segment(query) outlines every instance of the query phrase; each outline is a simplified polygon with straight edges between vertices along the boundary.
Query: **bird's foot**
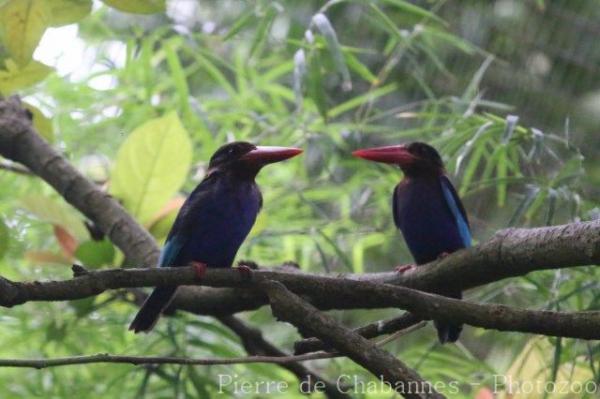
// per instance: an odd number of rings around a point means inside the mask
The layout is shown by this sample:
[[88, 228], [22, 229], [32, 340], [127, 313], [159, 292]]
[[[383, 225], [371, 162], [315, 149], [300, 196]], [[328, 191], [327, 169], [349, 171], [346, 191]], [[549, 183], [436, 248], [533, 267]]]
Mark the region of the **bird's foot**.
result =
[[439, 254], [437, 258], [439, 260], [443, 259], [451, 254], [448, 252], [443, 252]]
[[403, 274], [410, 271], [412, 271], [417, 268], [416, 267], [414, 264], [406, 264], [402, 265], [399, 265], [395, 267], [395, 271], [399, 273]]
[[204, 277], [206, 273], [207, 266], [205, 263], [193, 261], [191, 264], [194, 268], [196, 277], [198, 280], [202, 280]]
[[252, 272], [253, 268], [252, 267], [245, 264], [238, 264], [237, 269], [243, 281], [248, 281], [252, 279]]

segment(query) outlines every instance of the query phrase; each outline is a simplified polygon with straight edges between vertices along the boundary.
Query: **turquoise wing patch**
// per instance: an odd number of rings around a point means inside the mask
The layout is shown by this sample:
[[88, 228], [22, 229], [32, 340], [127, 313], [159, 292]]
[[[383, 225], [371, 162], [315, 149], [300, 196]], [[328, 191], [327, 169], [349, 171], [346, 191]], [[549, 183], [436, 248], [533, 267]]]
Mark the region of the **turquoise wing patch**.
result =
[[166, 242], [161, 252], [158, 263], [159, 267], [176, 266], [182, 266], [173, 264], [180, 251], [184, 244], [184, 240], [178, 237], [173, 237]]
[[460, 236], [465, 247], [471, 247], [472, 238], [469, 226], [463, 211], [461, 210], [462, 204], [450, 182], [444, 175], [441, 180], [441, 186], [446, 201], [458, 227]]

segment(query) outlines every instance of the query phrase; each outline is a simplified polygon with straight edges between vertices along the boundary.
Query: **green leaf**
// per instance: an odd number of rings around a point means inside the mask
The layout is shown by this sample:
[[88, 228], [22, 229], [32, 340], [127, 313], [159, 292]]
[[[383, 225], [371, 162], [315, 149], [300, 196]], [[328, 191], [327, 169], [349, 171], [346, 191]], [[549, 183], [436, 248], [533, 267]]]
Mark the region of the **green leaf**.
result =
[[250, 9], [240, 16], [238, 19], [223, 38], [224, 42], [230, 39], [236, 35], [242, 30], [248, 26], [252, 23], [256, 22], [256, 16], [254, 10]]
[[31, 60], [33, 53], [50, 22], [50, 11], [48, 5], [48, 0], [11, 0], [0, 8], [0, 28], [2, 31], [5, 45], [14, 60], [20, 65], [27, 65]]
[[131, 13], [142, 14], [150, 14], [162, 12], [166, 12], [166, 0], [101, 0], [106, 4], [120, 11]]
[[41, 220], [63, 227], [72, 235], [79, 240], [85, 240], [89, 239], [89, 234], [85, 226], [81, 217], [71, 208], [63, 202], [59, 202], [49, 197], [39, 194], [35, 195], [31, 195], [21, 198], [21, 205], [27, 210]]
[[307, 91], [308, 96], [312, 99], [323, 119], [326, 121], [328, 117], [327, 101], [325, 94], [325, 88], [322, 80], [320, 55], [318, 51], [316, 51], [311, 54], [309, 65]]
[[45, 138], [49, 142], [54, 142], [54, 135], [52, 123], [51, 119], [47, 117], [36, 107], [28, 103], [23, 102], [23, 106], [31, 112], [33, 116], [33, 123], [34, 127], [41, 136]]
[[293, 87], [295, 96], [297, 109], [301, 108], [303, 100], [303, 83], [305, 78], [306, 72], [306, 64], [305, 53], [303, 49], [298, 49], [294, 55]]
[[115, 253], [114, 245], [106, 239], [102, 241], [88, 241], [84, 242], [78, 246], [75, 252], [75, 257], [86, 266], [96, 268], [106, 265], [111, 265], [114, 259]]
[[360, 62], [360, 60], [350, 52], [346, 51], [344, 54], [346, 63], [351, 70], [357, 74], [366, 81], [372, 84], [375, 84], [378, 78], [369, 70], [367, 66]]
[[445, 24], [445, 21], [433, 13], [427, 10], [413, 4], [407, 1], [401, 0], [383, 0], [383, 2], [391, 5], [405, 13], [409, 14], [426, 19], [430, 19], [435, 21], [441, 24]]
[[92, 11], [92, 0], [48, 0], [48, 5], [50, 13], [49, 26], [57, 27], [70, 24], [75, 23], [86, 17]]
[[270, 6], [267, 10], [266, 14], [261, 18], [254, 37], [250, 50], [249, 57], [252, 57], [258, 50], [258, 55], [266, 40], [274, 22], [275, 18], [278, 14], [278, 10], [274, 6]]
[[336, 33], [328, 19], [324, 14], [320, 13], [313, 16], [312, 21], [315, 24], [319, 31], [325, 38], [328, 48], [332, 55], [336, 67], [342, 78], [342, 88], [344, 91], [348, 91], [352, 89], [352, 83], [347, 65], [346, 65], [340, 44]]
[[183, 184], [191, 165], [192, 155], [191, 143], [187, 132], [175, 112], [171, 112], [163, 117], [152, 119], [135, 129], [121, 146], [117, 155], [115, 167], [112, 174], [111, 187], [112, 194], [123, 200], [125, 207], [133, 213], [140, 221], [145, 222], [155, 214], [179, 189]]
[[4, 222], [0, 217], [0, 260], [4, 256], [8, 249], [9, 235], [9, 230]]
[[32, 61], [23, 68], [20, 68], [15, 62], [9, 59], [5, 61], [6, 69], [0, 70], [0, 93], [4, 95], [10, 95], [21, 89], [31, 86], [43, 80], [47, 75], [53, 71], [53, 68], [36, 61]]

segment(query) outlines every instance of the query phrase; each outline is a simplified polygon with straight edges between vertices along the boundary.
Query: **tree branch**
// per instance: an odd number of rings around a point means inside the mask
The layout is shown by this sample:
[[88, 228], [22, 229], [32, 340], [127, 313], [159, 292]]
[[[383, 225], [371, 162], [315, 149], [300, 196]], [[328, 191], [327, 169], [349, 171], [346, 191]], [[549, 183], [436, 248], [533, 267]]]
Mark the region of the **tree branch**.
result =
[[9, 163], [0, 161], [0, 170], [3, 170], [18, 174], [27, 176], [31, 176], [33, 175], [28, 169], [21, 166], [17, 164]]
[[148, 266], [156, 264], [158, 257], [158, 249], [149, 233], [138, 225], [136, 221], [112, 198], [75, 169], [66, 159], [52, 148], [34, 129], [26, 111], [17, 97], [0, 100], [0, 155], [27, 166], [31, 172], [40, 177], [53, 187], [68, 202], [97, 224], [100, 229], [122, 250], [129, 261]]
[[473, 303], [427, 293], [400, 286], [377, 282], [373, 278], [366, 280], [265, 270], [257, 270], [252, 273], [254, 283], [247, 281], [234, 269], [208, 269], [200, 282], [197, 278], [193, 266], [147, 269], [116, 269], [85, 272], [71, 280], [21, 283], [0, 279], [0, 306], [12, 306], [29, 301], [71, 300], [97, 295], [109, 289], [170, 285], [204, 285], [216, 287], [235, 287], [241, 293], [243, 288], [259, 293], [257, 283], [268, 281], [278, 281], [297, 294], [306, 296], [309, 300], [318, 303], [324, 297], [346, 304], [346, 308], [352, 304], [356, 308], [384, 308], [391, 307], [405, 309], [424, 319], [438, 319], [444, 321], [460, 322], [483, 328], [586, 339], [600, 339], [600, 311], [573, 312], [540, 311], [513, 308], [505, 305]]
[[[355, 329], [352, 331], [367, 339], [370, 339], [382, 335], [394, 333], [398, 331], [403, 330], [419, 323], [422, 319], [410, 313], [405, 313], [401, 315], [387, 320], [381, 320]], [[330, 349], [320, 340], [316, 338], [307, 338], [294, 343], [294, 354], [298, 355], [313, 352]]]
[[339, 324], [330, 316], [323, 313], [290, 291], [282, 283], [271, 281], [265, 281], [261, 285], [265, 290], [269, 297], [273, 314], [278, 319], [290, 322], [300, 329], [310, 331], [324, 342], [343, 353], [378, 377], [390, 384], [397, 392], [408, 398], [443, 398], [444, 396], [436, 392], [432, 385], [423, 379], [414, 371], [388, 352], [381, 349], [364, 338]]
[[161, 356], [137, 356], [102, 354], [43, 359], [0, 359], [0, 367], [33, 368], [39, 369], [51, 367], [97, 363], [123, 363], [135, 365], [156, 365], [165, 364], [198, 365], [208, 366], [213, 365], [245, 364], [258, 363], [268, 363], [285, 365], [296, 362], [321, 359], [333, 358], [343, 356], [338, 353], [319, 352], [295, 356], [257, 356], [222, 358], [193, 358]]

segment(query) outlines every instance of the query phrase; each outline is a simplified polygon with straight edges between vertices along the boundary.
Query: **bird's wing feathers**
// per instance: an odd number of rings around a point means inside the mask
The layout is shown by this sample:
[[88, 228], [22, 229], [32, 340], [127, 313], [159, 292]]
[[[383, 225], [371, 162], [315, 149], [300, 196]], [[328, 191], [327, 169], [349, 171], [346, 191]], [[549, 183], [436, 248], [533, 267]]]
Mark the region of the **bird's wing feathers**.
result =
[[472, 239], [467, 215], [463, 205], [450, 180], [445, 176], [441, 176], [440, 181], [443, 194], [447, 204], [456, 222], [462, 240], [465, 247], [470, 247]]
[[392, 200], [392, 210], [394, 222], [396, 227], [400, 228], [400, 219], [398, 205], [400, 193], [399, 192], [401, 189], [401, 184], [398, 184], [395, 188], [393, 193]]
[[173, 266], [182, 266], [176, 264], [176, 259], [185, 242], [185, 239], [178, 235], [175, 235], [167, 240], [160, 254], [158, 266], [162, 267]]
[[181, 208], [169, 233], [164, 247], [161, 252], [159, 260], [159, 266], [183, 266], [175, 264], [178, 256], [187, 241], [188, 232], [197, 221], [193, 218], [188, 217], [190, 213], [199, 204], [203, 202], [206, 197], [210, 194], [210, 189], [215, 179], [212, 175], [209, 175], [198, 185], [186, 200]]

